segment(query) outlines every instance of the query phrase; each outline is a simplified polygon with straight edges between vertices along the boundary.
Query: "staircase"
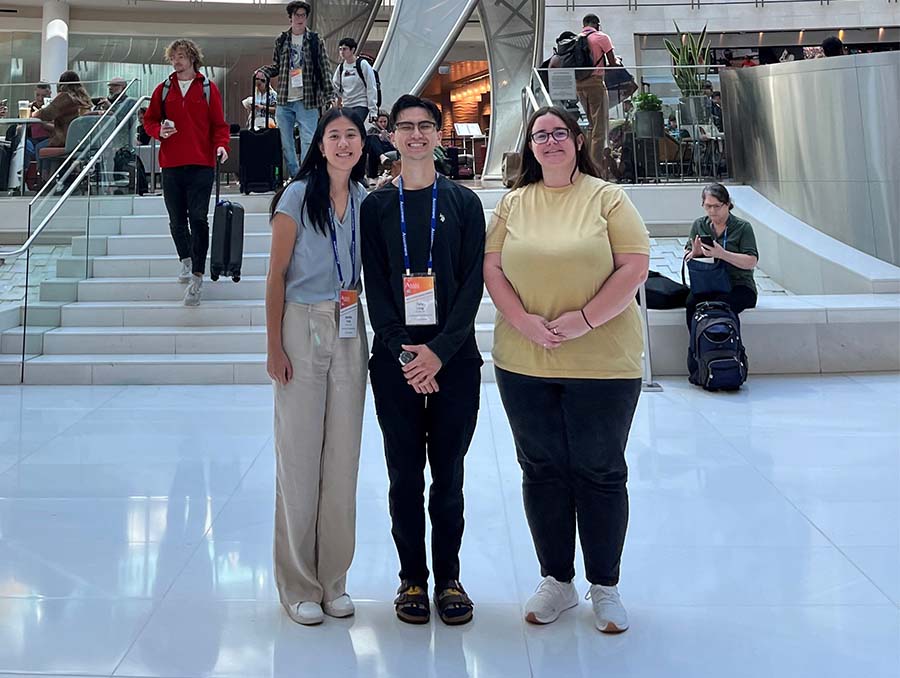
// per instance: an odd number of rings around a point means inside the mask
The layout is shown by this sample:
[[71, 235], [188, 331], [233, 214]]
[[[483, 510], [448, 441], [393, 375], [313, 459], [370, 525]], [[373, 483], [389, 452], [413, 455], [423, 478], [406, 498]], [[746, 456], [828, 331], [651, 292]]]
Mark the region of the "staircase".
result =
[[[91, 237], [79, 236], [73, 238], [71, 254], [57, 259], [56, 276], [41, 283], [39, 303], [29, 303], [26, 348], [25, 382], [37, 384], [236, 384], [270, 383], [265, 368], [265, 281], [271, 237], [267, 213], [271, 195], [237, 197], [245, 208], [245, 248], [241, 282], [235, 284], [229, 279], [205, 280], [201, 306], [190, 308], [182, 306], [185, 285], [176, 281], [179, 268], [162, 197], [133, 198], [132, 213], [121, 216], [103, 216], [92, 219]], [[15, 327], [0, 332], [0, 350], [6, 368], [0, 371], [0, 383], [18, 383], [18, 366], [10, 362], [21, 351], [22, 327]], [[492, 340], [494, 308], [486, 292], [476, 319], [476, 335], [485, 360], [484, 379], [493, 380], [489, 353]], [[478, 192], [487, 217], [505, 190], [486, 189]], [[81, 280], [87, 259], [89, 277]]]

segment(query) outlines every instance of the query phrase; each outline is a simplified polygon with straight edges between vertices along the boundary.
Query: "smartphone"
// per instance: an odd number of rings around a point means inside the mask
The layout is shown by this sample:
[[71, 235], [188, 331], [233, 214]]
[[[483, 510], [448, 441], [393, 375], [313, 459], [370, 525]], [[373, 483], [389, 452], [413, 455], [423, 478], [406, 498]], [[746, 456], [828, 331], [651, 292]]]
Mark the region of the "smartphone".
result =
[[714, 239], [712, 236], [705, 235], [701, 235], [700, 238], [702, 244], [708, 247], [713, 247]]

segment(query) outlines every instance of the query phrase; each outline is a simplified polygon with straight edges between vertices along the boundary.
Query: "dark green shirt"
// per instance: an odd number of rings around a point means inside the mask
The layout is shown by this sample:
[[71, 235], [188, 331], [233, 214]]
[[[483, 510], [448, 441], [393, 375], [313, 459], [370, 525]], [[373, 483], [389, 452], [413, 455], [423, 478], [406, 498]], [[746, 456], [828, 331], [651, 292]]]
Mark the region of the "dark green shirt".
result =
[[[715, 230], [708, 216], [695, 219], [692, 225], [686, 250], [690, 250], [695, 236], [713, 236], [727, 251], [759, 257], [754, 233], [750, 223], [731, 214], [728, 219], [725, 230], [721, 237], [716, 237]], [[752, 269], [748, 270], [739, 268], [724, 261], [731, 281], [732, 286], [741, 285], [749, 287], [755, 291], [756, 287]]]

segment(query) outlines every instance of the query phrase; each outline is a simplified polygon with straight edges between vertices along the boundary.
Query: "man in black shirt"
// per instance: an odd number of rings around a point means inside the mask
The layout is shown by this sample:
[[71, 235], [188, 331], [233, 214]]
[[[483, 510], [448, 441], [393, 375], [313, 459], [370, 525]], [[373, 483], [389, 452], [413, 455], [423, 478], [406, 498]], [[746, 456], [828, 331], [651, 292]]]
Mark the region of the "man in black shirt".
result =
[[432, 154], [441, 136], [441, 113], [431, 101], [404, 94], [391, 109], [392, 141], [402, 158], [401, 176], [366, 198], [361, 209], [362, 258], [370, 321], [375, 334], [369, 367], [378, 421], [382, 429], [390, 484], [389, 496], [393, 538], [399, 555], [401, 584], [394, 602], [398, 618], [409, 623], [427, 623], [430, 615], [425, 539], [424, 468], [427, 457], [432, 475], [428, 509], [432, 528], [432, 563], [435, 579], [434, 602], [444, 623], [461, 625], [472, 619], [473, 605], [459, 581], [459, 553], [463, 532], [463, 460], [474, 433], [479, 405], [481, 358], [475, 339], [474, 320], [483, 296], [482, 268], [485, 234], [483, 208], [475, 193], [436, 174]]

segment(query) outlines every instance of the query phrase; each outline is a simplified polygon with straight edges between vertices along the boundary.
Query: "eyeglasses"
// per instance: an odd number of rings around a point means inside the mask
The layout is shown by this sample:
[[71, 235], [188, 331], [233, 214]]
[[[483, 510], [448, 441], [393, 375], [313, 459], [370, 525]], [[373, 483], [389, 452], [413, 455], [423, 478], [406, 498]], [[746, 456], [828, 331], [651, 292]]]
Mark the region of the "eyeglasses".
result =
[[716, 204], [708, 203], [703, 204], [704, 209], [709, 210], [718, 210], [726, 206], [724, 203], [714, 203]]
[[433, 132], [436, 130], [436, 123], [433, 121], [428, 120], [424, 121], [419, 121], [418, 123], [408, 122], [399, 122], [395, 124], [395, 130], [405, 133], [412, 133], [417, 128], [420, 133], [425, 134]]
[[306, 12], [301, 10], [293, 13], [292, 17], [300, 18], [304, 18], [308, 17]]
[[540, 145], [548, 143], [551, 137], [558, 142], [564, 141], [570, 138], [571, 134], [570, 130], [567, 128], [554, 128], [551, 132], [541, 131], [535, 132], [531, 134], [531, 141]]

